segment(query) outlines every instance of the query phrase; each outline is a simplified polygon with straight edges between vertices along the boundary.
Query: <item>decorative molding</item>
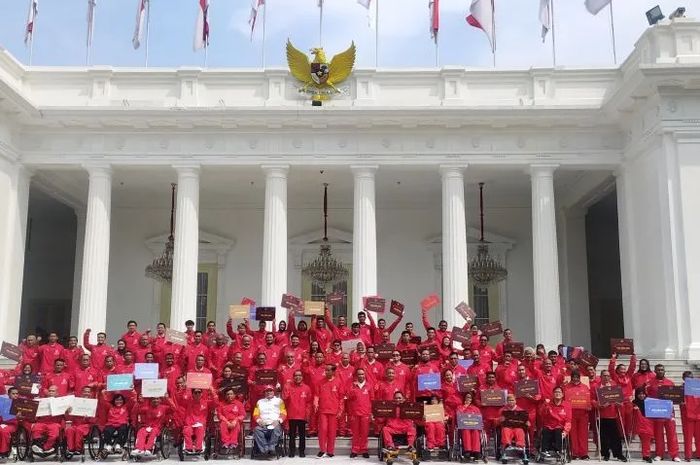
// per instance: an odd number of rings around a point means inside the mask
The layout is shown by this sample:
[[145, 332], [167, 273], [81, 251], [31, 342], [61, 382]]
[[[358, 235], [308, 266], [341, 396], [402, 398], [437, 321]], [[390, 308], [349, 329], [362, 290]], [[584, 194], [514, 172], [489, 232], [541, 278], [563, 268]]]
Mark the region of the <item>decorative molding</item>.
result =
[[[288, 242], [289, 246], [289, 255], [296, 270], [300, 270], [303, 264], [307, 258], [315, 257], [318, 253], [323, 237], [323, 229], [318, 229], [290, 238]], [[347, 264], [352, 263], [352, 246], [353, 234], [350, 232], [330, 227], [328, 229], [328, 240], [332, 247], [333, 252], [342, 262]]]
[[[221, 267], [225, 266], [227, 253], [235, 246], [235, 239], [231, 239], [201, 230], [199, 232], [199, 263], [216, 263]], [[150, 250], [154, 258], [158, 256], [162, 253], [169, 236], [168, 232], [148, 239], [143, 243]]]
[[[489, 251], [494, 258], [498, 260], [506, 267], [507, 262], [507, 254], [516, 244], [516, 240], [488, 231], [484, 231], [484, 237], [489, 246]], [[435, 270], [442, 270], [442, 236], [438, 235], [426, 240], [428, 248], [433, 254], [433, 261]], [[479, 244], [480, 232], [477, 228], [471, 227], [467, 227], [467, 258], [473, 257], [477, 253], [477, 249]]]

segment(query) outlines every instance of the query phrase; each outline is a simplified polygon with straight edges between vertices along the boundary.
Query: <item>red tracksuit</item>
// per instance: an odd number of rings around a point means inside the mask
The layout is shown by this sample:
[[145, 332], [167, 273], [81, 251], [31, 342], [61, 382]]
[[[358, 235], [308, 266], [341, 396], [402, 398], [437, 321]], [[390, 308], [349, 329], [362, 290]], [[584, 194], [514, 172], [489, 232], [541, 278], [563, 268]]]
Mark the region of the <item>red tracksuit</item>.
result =
[[221, 345], [215, 344], [209, 347], [207, 359], [209, 364], [208, 366], [211, 371], [216, 376], [220, 375], [224, 365], [226, 364], [229, 348], [225, 343]]
[[397, 417], [387, 419], [386, 424], [382, 430], [382, 434], [385, 446], [388, 449], [394, 449], [394, 444], [393, 435], [398, 434], [407, 434], [407, 443], [413, 447], [416, 437], [416, 430], [414, 421], [405, 419], [398, 418], [398, 406], [397, 408]]
[[66, 426], [64, 432], [67, 444], [67, 450], [72, 452], [81, 453], [83, 450], [84, 444], [84, 440], [92, 427], [95, 423], [95, 418], [90, 418], [68, 415], [67, 414], [66, 420], [71, 422], [71, 424]]
[[340, 377], [335, 376], [330, 379], [325, 378], [319, 385], [317, 390], [316, 397], [318, 397], [318, 433], [319, 447], [320, 451], [329, 454], [334, 454], [336, 434], [337, 432], [337, 419], [342, 410], [342, 406], [345, 395], [345, 383]]
[[[217, 410], [220, 422], [219, 426], [222, 445], [229, 445], [235, 448], [239, 445], [239, 438], [243, 421], [245, 417], [245, 410], [243, 405], [239, 400], [235, 399], [231, 402], [227, 401], [220, 403]], [[228, 422], [235, 422], [235, 426], [229, 426]]]
[[38, 439], [44, 435], [46, 435], [46, 441], [44, 442], [43, 449], [46, 450], [52, 449], [59, 436], [60, 432], [63, 427], [64, 419], [64, 415], [52, 416], [38, 417], [32, 425], [31, 423], [31, 439]]
[[[463, 429], [460, 433], [462, 441], [462, 446], [463, 452], [470, 453], [481, 453], [481, 444], [480, 431]], [[481, 414], [480, 410], [476, 405], [472, 404], [466, 405], [462, 404], [456, 409], [456, 414]]]
[[441, 396], [441, 392], [438, 390], [426, 390], [418, 391], [418, 379], [420, 375], [431, 374], [436, 374], [440, 375], [439, 363], [432, 361], [426, 362], [428, 363], [421, 362], [413, 369], [412, 378], [412, 391], [415, 393], [412, 398], [424, 397]]
[[[680, 406], [684, 443], [684, 452], [686, 460], [690, 460], [697, 457], [698, 453], [698, 446], [700, 443], [700, 397], [685, 396], [684, 403]], [[692, 448], [693, 442], [695, 443], [695, 454], [694, 456]]]
[[282, 364], [277, 368], [278, 374], [278, 381], [280, 385], [284, 388], [288, 384], [293, 383], [293, 378], [294, 372], [301, 369], [301, 365], [295, 361], [291, 366], [286, 363]]
[[556, 405], [552, 402], [544, 403], [542, 407], [542, 427], [551, 430], [561, 429], [563, 431], [568, 433], [571, 429], [571, 417], [572, 419], [571, 407], [568, 402], [564, 401], [560, 405]]
[[148, 451], [152, 451], [156, 440], [159, 435], [162, 428], [167, 422], [170, 416], [172, 410], [170, 406], [164, 404], [160, 404], [156, 407], [151, 406], [150, 403], [140, 408], [141, 420], [141, 426], [136, 436], [135, 447], [137, 450]]
[[439, 447], [444, 447], [446, 443], [446, 434], [445, 425], [444, 421], [426, 421], [424, 425], [426, 434], [426, 444], [428, 449], [431, 449]]
[[119, 338], [125, 341], [126, 345], [126, 349], [133, 351], [137, 349], [139, 345], [139, 341], [142, 335], [137, 331], [132, 332], [134, 333], [126, 332]]
[[264, 344], [258, 347], [258, 353], [264, 353], [266, 356], [266, 362], [265, 367], [268, 369], [276, 369], [281, 361], [281, 356], [282, 352], [281, 347], [274, 344], [270, 345]]
[[325, 328], [316, 328], [316, 320], [314, 316], [311, 322], [311, 326], [309, 331], [311, 338], [319, 343], [320, 348], [322, 352], [326, 353], [330, 346], [333, 337], [332, 333], [329, 329]]
[[[668, 453], [673, 458], [678, 457], [679, 453], [679, 447], [676, 432], [676, 423], [674, 418], [669, 419], [657, 419], [653, 420], [655, 441], [655, 455], [659, 457], [663, 458], [666, 450], [666, 440], [668, 444]], [[658, 392], [659, 386], [672, 386], [675, 384], [670, 379], [664, 378], [660, 380], [655, 377], [647, 384], [647, 393], [649, 397], [657, 398]]]
[[39, 346], [35, 344], [34, 346], [30, 347], [24, 342], [19, 345], [19, 346], [22, 351], [22, 357], [20, 363], [18, 363], [16, 368], [17, 372], [21, 372], [22, 367], [26, 364], [30, 364], [32, 367], [32, 372], [37, 373], [40, 368]]
[[[572, 408], [571, 446], [571, 452], [574, 457], [582, 457], [588, 455], [589, 413], [591, 409], [576, 408]], [[589, 387], [582, 383], [575, 385], [570, 383], [565, 386], [565, 398], [569, 399], [573, 394], [588, 397], [590, 407], [591, 393]]]
[[64, 348], [60, 343], [48, 343], [38, 347], [38, 354], [40, 362], [40, 372], [43, 374], [51, 373], [54, 369], [54, 364], [55, 360], [61, 358], [63, 354]]
[[371, 409], [371, 403], [374, 398], [374, 387], [366, 380], [362, 387], [356, 382], [352, 383], [347, 393], [348, 403], [348, 412], [350, 416], [350, 424], [352, 435], [351, 453], [362, 454], [368, 452], [368, 440]]
[[214, 408], [216, 404], [216, 399], [207, 399], [203, 393], [202, 397], [198, 400], [191, 396], [185, 406], [184, 419], [184, 424], [182, 430], [184, 438], [184, 448], [187, 450], [203, 450], [203, 441], [206, 430], [210, 410]]
[[[501, 428], [501, 443], [503, 447], [506, 447], [514, 442], [515, 442], [516, 447], [525, 448], [525, 431], [521, 428], [515, 428], [503, 426]], [[502, 417], [504, 411], [525, 411], [516, 405], [513, 409], [506, 406], [501, 409], [499, 413]]]
[[285, 404], [287, 415], [287, 420], [299, 420], [308, 421], [311, 414], [311, 409], [313, 402], [313, 397], [311, 388], [307, 385], [303, 383], [297, 385], [293, 382], [284, 386], [283, 391], [282, 398]]
[[619, 375], [615, 370], [618, 361], [614, 358], [610, 360], [608, 368], [613, 382], [622, 387], [625, 400], [621, 407], [621, 412], [624, 423], [625, 432], [628, 434], [632, 427], [632, 405], [631, 401], [634, 396], [633, 374], [636, 367], [636, 356], [632, 354], [627, 371], [624, 376]]
[[654, 437], [654, 426], [652, 420], [646, 418], [637, 406], [633, 406], [633, 427], [632, 434], [639, 436], [641, 444], [642, 456], [643, 458], [647, 458], [651, 456], [651, 442]]
[[11, 443], [11, 436], [16, 432], [17, 428], [17, 420], [15, 419], [7, 420], [6, 422], [3, 418], [0, 424], [0, 454], [6, 454], [10, 451]]
[[55, 385], [57, 388], [57, 392], [56, 396], [60, 397], [68, 395], [69, 392], [73, 391], [73, 379], [72, 375], [65, 371], [58, 373], [52, 371], [43, 377], [41, 385], [41, 394], [45, 396], [47, 393], [50, 386]]
[[393, 367], [395, 374], [395, 379], [399, 385], [402, 392], [407, 396], [409, 395], [407, 391], [415, 391], [410, 387], [411, 377], [411, 368], [407, 365], [401, 362], [397, 364], [393, 363], [387, 364], [385, 368]]
[[[97, 370], [91, 366], [85, 369], [79, 367], [73, 372], [74, 386], [74, 392], [79, 395], [82, 391], [82, 388], [91, 384], [100, 382], [101, 376], [98, 370]], [[96, 394], [98, 389], [93, 387], [92, 392]]]
[[201, 355], [205, 357], [205, 368], [207, 363], [207, 357], [209, 353], [209, 348], [204, 343], [188, 345], [181, 354], [182, 364], [183, 368], [187, 371], [194, 371], [196, 364], [196, 358]]

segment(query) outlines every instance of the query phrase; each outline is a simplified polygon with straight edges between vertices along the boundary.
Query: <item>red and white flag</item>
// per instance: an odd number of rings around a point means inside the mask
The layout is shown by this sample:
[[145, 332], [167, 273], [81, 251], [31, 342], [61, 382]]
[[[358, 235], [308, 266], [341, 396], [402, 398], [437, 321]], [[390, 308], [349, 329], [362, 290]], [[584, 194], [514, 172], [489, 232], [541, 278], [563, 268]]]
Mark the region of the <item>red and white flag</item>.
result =
[[252, 41], [255, 29], [257, 17], [259, 11], [261, 7], [265, 7], [265, 0], [251, 0], [251, 8], [250, 17], [248, 23], [251, 28], [251, 41]]
[[89, 48], [92, 43], [93, 35], [94, 21], [96, 4], [97, 0], [88, 0], [87, 21], [87, 38], [86, 43]]
[[208, 16], [209, 0], [198, 0], [198, 14], [196, 24], [194, 40], [194, 49], [197, 50], [207, 47], [209, 43], [209, 29]]
[[430, 30], [431, 38], [437, 43], [438, 39], [439, 25], [439, 0], [429, 0], [430, 22]]
[[539, 18], [542, 26], [541, 33], [543, 43], [551, 27], [553, 19], [551, 12], [551, 0], [540, 0]]
[[357, 4], [358, 3], [364, 7], [369, 10], [371, 5], [371, 0], [357, 0]]
[[132, 42], [134, 49], [138, 49], [141, 44], [146, 26], [148, 11], [148, 4], [149, 0], [138, 0], [137, 11], [134, 35], [133, 36]]
[[491, 45], [492, 53], [495, 53], [496, 46], [495, 29], [495, 13], [494, 0], [472, 0], [470, 8], [470, 14], [466, 19], [467, 23], [472, 26], [483, 30], [487, 37]]
[[585, 7], [591, 14], [595, 15], [609, 4], [611, 3], [611, 0], [585, 0]]
[[38, 13], [38, 0], [29, 0], [29, 9], [27, 21], [25, 31], [25, 36], [24, 41], [25, 45], [32, 41], [33, 39], [34, 28], [36, 17]]

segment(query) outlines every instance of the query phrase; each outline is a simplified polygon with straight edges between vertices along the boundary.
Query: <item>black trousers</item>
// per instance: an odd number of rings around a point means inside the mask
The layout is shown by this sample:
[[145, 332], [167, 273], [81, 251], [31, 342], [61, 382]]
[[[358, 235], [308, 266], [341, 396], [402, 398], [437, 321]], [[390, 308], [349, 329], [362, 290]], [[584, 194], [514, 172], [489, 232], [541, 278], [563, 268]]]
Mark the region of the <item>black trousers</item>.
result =
[[618, 421], [615, 419], [600, 418], [601, 453], [603, 457], [610, 457], [611, 453], [614, 457], [618, 458], [623, 457], [621, 439], [618, 428]]
[[122, 425], [118, 427], [110, 426], [106, 426], [104, 429], [103, 436], [105, 444], [114, 445], [116, 440], [119, 445], [123, 447], [127, 440], [128, 429], [128, 425]]
[[543, 451], [554, 451], [561, 452], [563, 444], [562, 433], [562, 429], [557, 429], [553, 430], [545, 428], [542, 428], [542, 436], [540, 449]]
[[306, 421], [302, 420], [289, 420], [289, 435], [290, 433], [289, 452], [291, 454], [295, 454], [296, 450], [296, 437], [299, 436], [299, 453], [305, 453], [306, 425]]

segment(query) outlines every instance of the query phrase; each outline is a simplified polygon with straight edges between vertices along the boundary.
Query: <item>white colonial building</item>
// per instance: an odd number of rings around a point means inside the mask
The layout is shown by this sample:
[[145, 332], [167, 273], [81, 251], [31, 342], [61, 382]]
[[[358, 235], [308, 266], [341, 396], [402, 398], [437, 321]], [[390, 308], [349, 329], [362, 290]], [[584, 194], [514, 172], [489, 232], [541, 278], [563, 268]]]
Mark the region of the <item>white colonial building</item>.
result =
[[[340, 286], [348, 291], [348, 313], [358, 312], [362, 296], [378, 294], [406, 303], [407, 319], [420, 325], [418, 301], [434, 291], [444, 300], [431, 317], [461, 323], [453, 307], [468, 298], [483, 320], [501, 320], [527, 343], [584, 345], [605, 354], [611, 337], [634, 337], [639, 352], [657, 357], [700, 359], [700, 23], [680, 19], [647, 29], [620, 69], [538, 69], [506, 71], [446, 67], [439, 69], [357, 69], [348, 82], [349, 91], [318, 108], [299, 95], [286, 69], [163, 69], [27, 67], [0, 50], [0, 338], [14, 342], [28, 332], [56, 329], [63, 334], [106, 329], [113, 341], [131, 318], [146, 328], [162, 320], [180, 329], [187, 318], [225, 322], [229, 305], [247, 296], [264, 305], [277, 305], [286, 290], [309, 299], [322, 292], [301, 275], [301, 266], [316, 256], [322, 235], [322, 183], [329, 183], [329, 237], [333, 252], [352, 272]], [[467, 265], [479, 239], [478, 182], [485, 182], [486, 241], [510, 273], [505, 281], [482, 289], [468, 284]], [[173, 289], [144, 276], [144, 269], [163, 249], [169, 231], [170, 183], [178, 182]]]

